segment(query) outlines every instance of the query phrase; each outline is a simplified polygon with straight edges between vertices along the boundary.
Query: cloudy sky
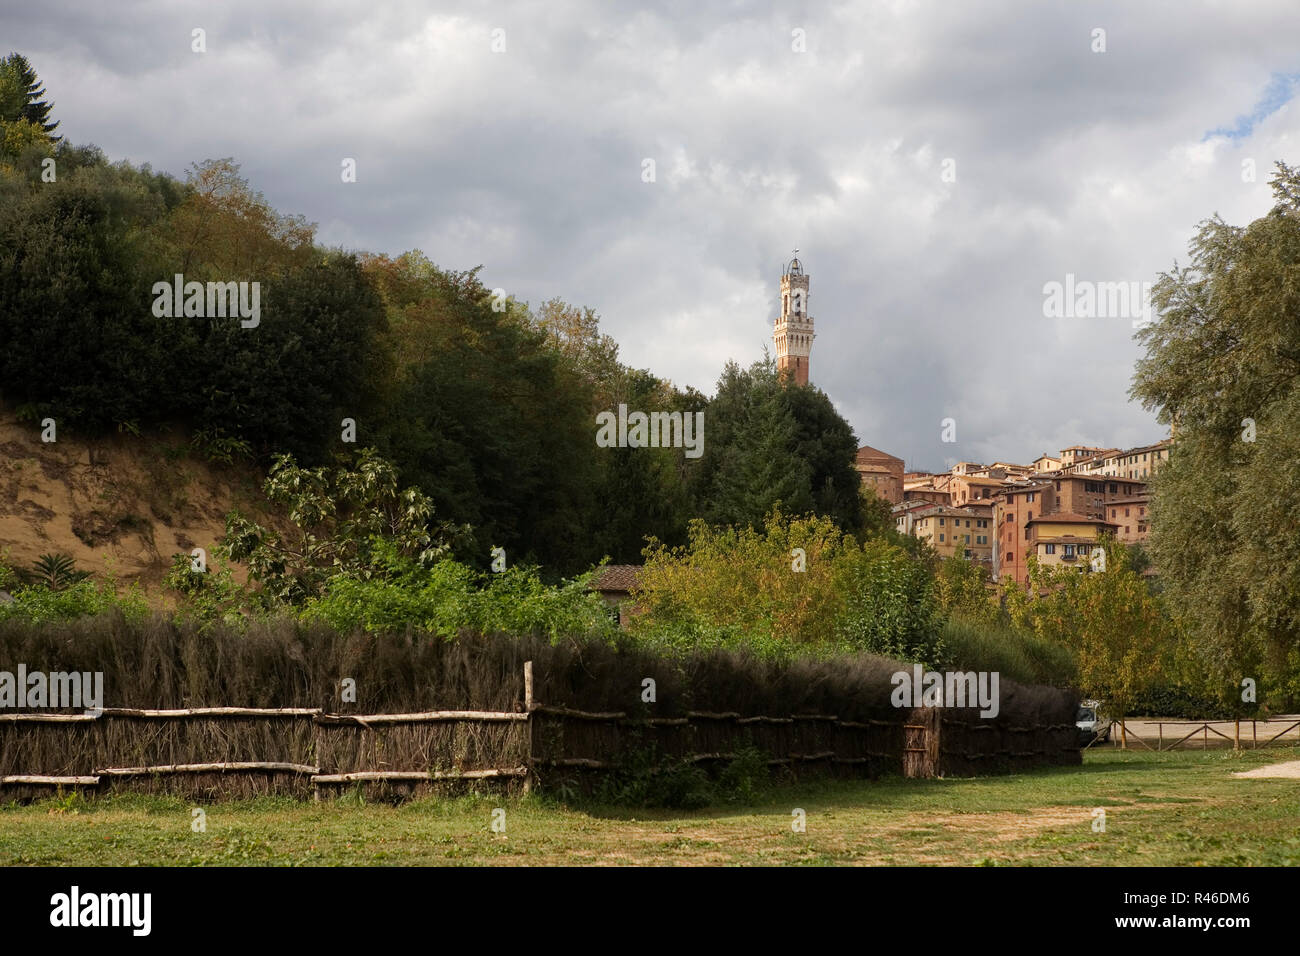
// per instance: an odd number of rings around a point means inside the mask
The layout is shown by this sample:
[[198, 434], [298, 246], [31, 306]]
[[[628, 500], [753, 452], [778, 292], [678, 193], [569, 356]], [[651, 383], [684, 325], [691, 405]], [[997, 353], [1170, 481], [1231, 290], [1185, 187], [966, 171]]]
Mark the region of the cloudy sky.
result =
[[[1195, 223], [1214, 213], [1242, 225], [1268, 210], [1271, 163], [1300, 161], [1300, 5], [1294, 0], [1126, 2], [860, 2], [816, 4], [674, 0], [657, 4], [223, 1], [79, 3], [45, 0], [0, 12], [0, 38], [33, 61], [67, 137], [181, 176], [192, 161], [232, 155], [276, 207], [316, 221], [323, 243], [392, 254], [417, 247], [446, 268], [484, 267], [483, 280], [535, 305], [553, 296], [597, 309], [627, 363], [710, 393], [726, 359], [754, 362], [770, 344], [781, 266], [796, 246], [811, 277], [812, 381], [830, 395], [862, 441], [904, 457], [909, 468], [941, 468], [950, 460], [1023, 460], [1076, 443], [1125, 447], [1161, 439], [1168, 431], [1127, 397], [1134, 362], [1133, 317], [1045, 317], [1046, 282], [1148, 282], [1185, 256]], [[342, 159], [356, 159], [357, 183], [341, 182]], [[956, 420], [956, 443], [941, 442], [943, 418]], [[194, 29], [205, 30], [206, 53], [192, 52]]]

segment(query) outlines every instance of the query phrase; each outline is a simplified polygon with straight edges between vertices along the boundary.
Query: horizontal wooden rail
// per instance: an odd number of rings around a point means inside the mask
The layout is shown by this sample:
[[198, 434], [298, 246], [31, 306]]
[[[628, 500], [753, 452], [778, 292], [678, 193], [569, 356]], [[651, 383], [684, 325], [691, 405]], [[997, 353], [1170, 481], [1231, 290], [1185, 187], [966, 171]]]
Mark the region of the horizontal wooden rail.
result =
[[166, 709], [105, 708], [100, 712], [101, 716], [114, 717], [131, 717], [155, 719], [170, 719], [194, 717], [206, 718], [219, 717], [313, 717], [323, 713], [322, 708], [257, 708], [235, 707], [198, 707], [194, 708]]
[[162, 765], [137, 767], [99, 769], [95, 771], [97, 775], [114, 777], [143, 776], [158, 774], [219, 772], [245, 772], [254, 771], [291, 772], [305, 774], [320, 774], [321, 767], [290, 763], [270, 762], [229, 762], [227, 763], [209, 763]]
[[462, 711], [436, 711], [398, 714], [377, 714], [361, 715], [339, 714], [320, 714], [314, 718], [316, 723], [325, 725], [354, 724], [364, 726], [383, 724], [453, 721], [514, 722], [523, 722], [529, 720], [529, 713], [464, 710]]
[[469, 780], [508, 777], [525, 777], [529, 770], [523, 766], [512, 768], [501, 768], [461, 771], [362, 771], [334, 774], [318, 774], [312, 777], [312, 783], [318, 785], [340, 784], [352, 782], [379, 782], [386, 781], [409, 782], [420, 782], [444, 780]]
[[100, 777], [96, 776], [62, 776], [40, 775], [9, 775], [0, 777], [0, 784], [9, 785], [40, 785], [63, 786], [93, 786], [98, 785]]

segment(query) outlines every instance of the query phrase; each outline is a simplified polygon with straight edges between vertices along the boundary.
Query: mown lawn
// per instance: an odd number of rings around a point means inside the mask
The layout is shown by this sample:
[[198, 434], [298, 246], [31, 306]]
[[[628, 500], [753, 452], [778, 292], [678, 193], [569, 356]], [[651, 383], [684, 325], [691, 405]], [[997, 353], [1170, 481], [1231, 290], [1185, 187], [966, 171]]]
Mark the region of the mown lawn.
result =
[[[207, 832], [192, 832], [191, 803], [167, 797], [120, 796], [95, 800], [53, 800], [0, 808], [0, 865], [545, 865], [586, 864], [745, 865], [761, 864], [1130, 865], [1300, 865], [1300, 779], [1234, 779], [1232, 772], [1300, 756], [1295, 747], [1256, 752], [1088, 752], [1084, 766], [998, 778], [814, 783], [773, 788], [757, 804], [692, 811], [568, 808], [545, 798], [504, 799], [490, 795], [413, 801], [397, 807], [348, 799], [318, 803], [271, 799], [205, 805]], [[793, 809], [806, 811], [806, 833], [792, 832]], [[505, 833], [492, 832], [493, 809], [505, 809]], [[1105, 832], [1093, 832], [1094, 810], [1105, 809]]]

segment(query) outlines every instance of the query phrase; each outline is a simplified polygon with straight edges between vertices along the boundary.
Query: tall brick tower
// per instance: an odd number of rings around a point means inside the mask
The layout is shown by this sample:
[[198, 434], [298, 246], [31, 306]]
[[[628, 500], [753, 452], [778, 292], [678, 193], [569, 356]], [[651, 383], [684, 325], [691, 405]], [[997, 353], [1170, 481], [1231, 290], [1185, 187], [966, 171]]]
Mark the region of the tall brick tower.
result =
[[800, 261], [796, 256], [785, 266], [781, 279], [781, 314], [776, 322], [773, 335], [779, 374], [790, 376], [796, 385], [807, 385], [809, 381], [809, 354], [814, 337], [813, 320], [808, 311], [809, 280]]

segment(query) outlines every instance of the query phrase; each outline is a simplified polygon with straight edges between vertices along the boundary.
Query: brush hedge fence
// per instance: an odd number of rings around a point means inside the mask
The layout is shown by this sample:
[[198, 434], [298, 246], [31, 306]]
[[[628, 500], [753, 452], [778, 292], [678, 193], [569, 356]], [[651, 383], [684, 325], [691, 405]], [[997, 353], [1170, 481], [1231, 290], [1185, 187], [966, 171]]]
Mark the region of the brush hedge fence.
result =
[[914, 776], [982, 774], [1081, 762], [1074, 718], [1077, 694], [1002, 680], [999, 716], [981, 719], [976, 708], [897, 708], [891, 705], [891, 675], [908, 665], [866, 655], [776, 662], [726, 650], [666, 657], [643, 647], [576, 640], [554, 645], [538, 638], [464, 633], [450, 642], [419, 633], [351, 634], [289, 620], [257, 622], [245, 630], [202, 629], [159, 615], [133, 621], [114, 615], [41, 625], [0, 622], [0, 671], [103, 672], [101, 711], [0, 709], [0, 799], [27, 798], [61, 786], [170, 792], [197, 797], [240, 797], [267, 793], [320, 794], [358, 785], [404, 794], [481, 781], [528, 789], [595, 777], [648, 759], [656, 765], [719, 767], [743, 752], [760, 751], [772, 767], [867, 778], [893, 772]]

